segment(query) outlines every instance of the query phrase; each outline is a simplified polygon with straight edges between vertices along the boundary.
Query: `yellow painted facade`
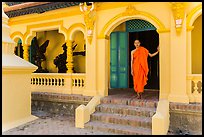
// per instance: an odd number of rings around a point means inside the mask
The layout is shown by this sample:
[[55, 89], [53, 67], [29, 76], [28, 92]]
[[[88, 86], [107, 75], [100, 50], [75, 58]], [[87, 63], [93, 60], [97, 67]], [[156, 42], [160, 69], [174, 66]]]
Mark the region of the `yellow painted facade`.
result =
[[[79, 41], [79, 45], [83, 45], [83, 42], [86, 41], [86, 58], [77, 57], [73, 57], [73, 65], [77, 70], [79, 72], [86, 73], [86, 88], [83, 95], [96, 95], [98, 94], [104, 96], [108, 95], [109, 79], [109, 61], [110, 51], [109, 53], [110, 39], [109, 37], [111, 32], [125, 29], [123, 25], [125, 21], [133, 19], [142, 19], [148, 21], [156, 27], [159, 34], [160, 46], [160, 98], [170, 98], [174, 101], [189, 102], [186, 92], [186, 69], [188, 60], [186, 59], [188, 41], [186, 37], [189, 28], [194, 25], [195, 18], [193, 18], [194, 14], [203, 14], [200, 10], [202, 4], [198, 2], [188, 2], [183, 4], [185, 10], [182, 9], [174, 11], [175, 4], [168, 2], [126, 2], [122, 4], [121, 3], [113, 2], [111, 7], [104, 2], [100, 3], [95, 3], [96, 20], [94, 26], [94, 33], [91, 46], [88, 40], [86, 26], [84, 19], [83, 13], [80, 11], [78, 6], [46, 12], [38, 15], [34, 14], [11, 18], [9, 21], [11, 28], [11, 37], [15, 40], [16, 37], [22, 38], [23, 45], [29, 45], [33, 37], [40, 32], [42, 33], [46, 33], [45, 38], [50, 38], [52, 43], [48, 49], [46, 54], [48, 59], [46, 66], [50, 68], [51, 72], [56, 72], [56, 68], [52, 64], [53, 57], [62, 52], [61, 46], [64, 41]], [[183, 23], [179, 33], [175, 27], [175, 12], [182, 13], [184, 12]], [[192, 56], [193, 65], [193, 70], [202, 67], [193, 64], [200, 64], [201, 59], [195, 59]], [[192, 30], [192, 38], [197, 39], [191, 42], [197, 41], [200, 37], [196, 37], [201, 33], [193, 33], [197, 30]], [[201, 20], [198, 19], [195, 24], [200, 28]], [[55, 37], [61, 41], [56, 43]], [[54, 52], [51, 48], [55, 48]], [[53, 30], [53, 29], [58, 30], [58, 32]], [[152, 7], [158, 7], [156, 8], [150, 8]]]
[[[44, 39], [50, 39], [51, 44], [46, 53], [47, 61], [45, 66], [53, 72], [57, 72], [52, 63], [54, 57], [63, 52], [61, 45], [65, 42], [69, 45], [72, 41], [76, 41], [79, 45], [76, 50], [80, 51], [83, 49], [83, 45], [86, 44], [86, 57], [73, 57], [72, 55], [71, 46], [68, 47], [68, 73], [72, 73], [71, 68], [75, 67], [78, 73], [85, 73], [85, 88], [79, 93], [86, 96], [107, 96], [110, 83], [110, 36], [111, 32], [120, 30], [125, 31], [124, 22], [134, 19], [141, 19], [147, 21], [156, 27], [159, 34], [159, 44], [160, 48], [159, 57], [159, 72], [160, 76], [159, 99], [165, 99], [171, 102], [176, 102], [187, 103], [196, 101], [189, 91], [191, 81], [188, 80], [187, 76], [196, 73], [202, 75], [201, 53], [197, 54], [197, 51], [201, 51], [202, 47], [201, 31], [202, 29], [202, 2], [186, 2], [182, 3], [162, 2], [108, 2], [96, 2], [94, 12], [93, 18], [88, 18], [80, 11], [79, 6], [75, 6], [51, 11], [40, 14], [33, 14], [12, 18], [8, 21], [11, 28], [11, 38], [16, 42], [16, 38], [20, 38], [24, 47], [29, 46], [33, 37], [37, 34]], [[177, 19], [182, 19], [181, 25], [177, 27], [176, 24]], [[88, 34], [90, 26], [92, 31], [93, 35], [89, 36]], [[28, 58], [26, 54], [24, 59]]]

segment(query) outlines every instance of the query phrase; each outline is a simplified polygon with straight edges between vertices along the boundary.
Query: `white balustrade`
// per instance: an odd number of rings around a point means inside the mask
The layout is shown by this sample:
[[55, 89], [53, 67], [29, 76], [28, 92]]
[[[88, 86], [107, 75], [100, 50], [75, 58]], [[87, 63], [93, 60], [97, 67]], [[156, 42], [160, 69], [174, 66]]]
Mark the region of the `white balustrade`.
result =
[[72, 76], [72, 89], [73, 93], [81, 93], [82, 95], [82, 92], [81, 92], [84, 87], [85, 83], [84, 85], [85, 81], [85, 75], [83, 74], [77, 73], [73, 73]]
[[192, 94], [189, 96], [191, 96], [195, 99], [193, 99], [194, 101], [192, 102], [202, 102], [202, 74], [190, 74], [186, 77], [188, 78], [186, 79], [191, 81], [191, 88], [189, 94]]
[[78, 94], [82, 94], [83, 92], [85, 80], [85, 74], [77, 73], [71, 73], [73, 74], [67, 73], [33, 73], [31, 77], [31, 86], [32, 92], [51, 92], [58, 93], [73, 94], [71, 93]]

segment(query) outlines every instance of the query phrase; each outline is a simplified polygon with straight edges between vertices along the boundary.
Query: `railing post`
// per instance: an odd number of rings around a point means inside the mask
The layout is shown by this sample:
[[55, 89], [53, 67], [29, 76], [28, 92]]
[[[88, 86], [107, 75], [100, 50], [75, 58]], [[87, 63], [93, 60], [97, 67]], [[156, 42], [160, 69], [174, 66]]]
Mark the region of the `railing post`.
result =
[[189, 102], [195, 102], [195, 99], [192, 92], [192, 78], [189, 74], [187, 77], [187, 94], [189, 98]]
[[64, 80], [65, 80], [64, 83], [64, 90], [65, 90], [67, 94], [72, 94], [72, 75], [73, 74], [70, 73], [66, 74], [66, 76]]
[[193, 80], [195, 85], [194, 88], [193, 94], [195, 98], [195, 102], [202, 102], [201, 99], [202, 101], [202, 96], [199, 94], [198, 89], [198, 81], [200, 81], [196, 79], [194, 80]]

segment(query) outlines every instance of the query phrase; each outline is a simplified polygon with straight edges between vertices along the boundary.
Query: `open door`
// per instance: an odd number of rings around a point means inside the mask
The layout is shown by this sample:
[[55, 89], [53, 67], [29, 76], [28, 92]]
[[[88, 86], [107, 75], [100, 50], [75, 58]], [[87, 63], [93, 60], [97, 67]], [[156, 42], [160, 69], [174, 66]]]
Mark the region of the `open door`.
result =
[[111, 32], [110, 38], [111, 42], [110, 43], [110, 88], [128, 88], [128, 51], [128, 32], [113, 32], [112, 34]]
[[[149, 30], [149, 31], [131, 32], [129, 34], [129, 43], [130, 41], [129, 50], [129, 66], [131, 65], [131, 51], [136, 48], [134, 46], [134, 41], [135, 39], [139, 39], [141, 43], [141, 45], [147, 49], [151, 53], [153, 53], [157, 51], [157, 47], [159, 44], [159, 34], [155, 31], [157, 30]], [[148, 77], [147, 85], [145, 85], [144, 89], [153, 89], [158, 90], [159, 88], [159, 54], [157, 54], [157, 55], [151, 58], [152, 57], [148, 57], [148, 66], [149, 70]], [[133, 79], [131, 73], [131, 68], [129, 67], [129, 87], [132, 88], [133, 88]]]

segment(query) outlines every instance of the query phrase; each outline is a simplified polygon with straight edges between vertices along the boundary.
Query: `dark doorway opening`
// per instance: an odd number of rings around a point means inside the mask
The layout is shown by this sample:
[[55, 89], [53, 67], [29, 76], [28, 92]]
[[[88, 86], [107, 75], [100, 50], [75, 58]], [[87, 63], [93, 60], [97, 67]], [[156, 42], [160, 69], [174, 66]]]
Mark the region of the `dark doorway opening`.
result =
[[[133, 88], [133, 78], [131, 74], [131, 56], [131, 52], [134, 48], [135, 50], [134, 41], [135, 39], [139, 39], [141, 43], [141, 46], [145, 47], [151, 53], [153, 53], [157, 51], [157, 48], [159, 44], [159, 35], [156, 30], [148, 30], [150, 31], [133, 32], [129, 32], [129, 51], [128, 49], [129, 55], [129, 80], [129, 88]], [[149, 69], [147, 85], [143, 88], [148, 89], [152, 89], [159, 90], [159, 54], [157, 54], [157, 55], [151, 58], [152, 57], [148, 57], [148, 65]]]

